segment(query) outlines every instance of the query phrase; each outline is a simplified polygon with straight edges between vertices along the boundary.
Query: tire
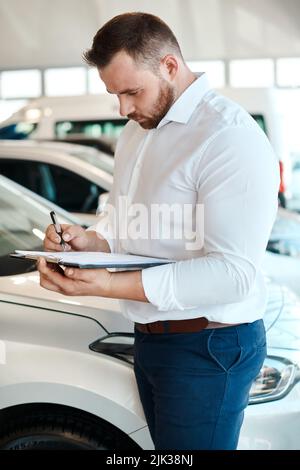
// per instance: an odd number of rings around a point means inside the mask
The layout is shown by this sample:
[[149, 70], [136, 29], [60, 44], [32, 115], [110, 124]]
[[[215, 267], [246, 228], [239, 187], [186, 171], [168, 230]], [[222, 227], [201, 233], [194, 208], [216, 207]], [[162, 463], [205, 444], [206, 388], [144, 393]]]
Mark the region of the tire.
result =
[[47, 411], [30, 412], [29, 414], [14, 417], [9, 423], [9, 429], [2, 431], [0, 437], [0, 450], [110, 450], [118, 448], [118, 439], [115, 430], [111, 428], [105, 423], [99, 425], [99, 420], [91, 418], [76, 410], [72, 411], [68, 410], [56, 411], [51, 409]]

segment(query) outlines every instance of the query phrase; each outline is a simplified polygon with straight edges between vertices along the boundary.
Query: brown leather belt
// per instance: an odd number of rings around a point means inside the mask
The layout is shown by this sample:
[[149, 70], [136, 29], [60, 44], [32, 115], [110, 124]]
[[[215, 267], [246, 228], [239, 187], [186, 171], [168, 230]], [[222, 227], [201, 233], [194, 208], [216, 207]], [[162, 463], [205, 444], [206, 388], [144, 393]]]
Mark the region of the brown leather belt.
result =
[[214, 322], [210, 322], [204, 317], [199, 317], [192, 319], [176, 320], [158, 321], [150, 323], [143, 324], [139, 323], [134, 323], [137, 330], [143, 333], [184, 333], [197, 332], [209, 328], [219, 328], [237, 325], [239, 324], [229, 324]]

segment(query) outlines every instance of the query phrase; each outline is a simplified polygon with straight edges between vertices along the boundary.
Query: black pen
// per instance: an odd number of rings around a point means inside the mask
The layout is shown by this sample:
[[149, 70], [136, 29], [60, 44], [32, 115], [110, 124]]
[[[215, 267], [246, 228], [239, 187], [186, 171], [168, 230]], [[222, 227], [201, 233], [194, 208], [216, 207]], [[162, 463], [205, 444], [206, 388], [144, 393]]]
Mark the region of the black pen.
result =
[[60, 244], [62, 247], [65, 252], [65, 250], [66, 246], [64, 241], [62, 237], [62, 232], [60, 224], [58, 223], [56, 213], [53, 211], [51, 211], [50, 214], [50, 216], [52, 220], [56, 233], [60, 236], [61, 239]]

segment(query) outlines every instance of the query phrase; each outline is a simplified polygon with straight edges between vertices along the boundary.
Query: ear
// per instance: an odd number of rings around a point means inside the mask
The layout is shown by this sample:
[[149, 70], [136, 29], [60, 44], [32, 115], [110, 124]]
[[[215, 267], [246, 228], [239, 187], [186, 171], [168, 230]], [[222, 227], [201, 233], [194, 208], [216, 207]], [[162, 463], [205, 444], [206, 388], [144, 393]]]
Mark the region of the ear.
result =
[[177, 73], [179, 65], [178, 60], [174, 55], [168, 54], [161, 59], [161, 63], [160, 65], [162, 76], [168, 81], [173, 81]]

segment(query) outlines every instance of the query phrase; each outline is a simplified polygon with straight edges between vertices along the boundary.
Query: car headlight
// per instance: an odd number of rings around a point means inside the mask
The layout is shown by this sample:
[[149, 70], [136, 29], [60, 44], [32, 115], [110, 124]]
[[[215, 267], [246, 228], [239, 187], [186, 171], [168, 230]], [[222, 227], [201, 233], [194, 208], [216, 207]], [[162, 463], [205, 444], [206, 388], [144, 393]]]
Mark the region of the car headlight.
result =
[[287, 359], [274, 356], [268, 356], [265, 361], [258, 376], [256, 378], [251, 388], [249, 404], [255, 404], [282, 399], [300, 379], [300, 371], [298, 366]]

